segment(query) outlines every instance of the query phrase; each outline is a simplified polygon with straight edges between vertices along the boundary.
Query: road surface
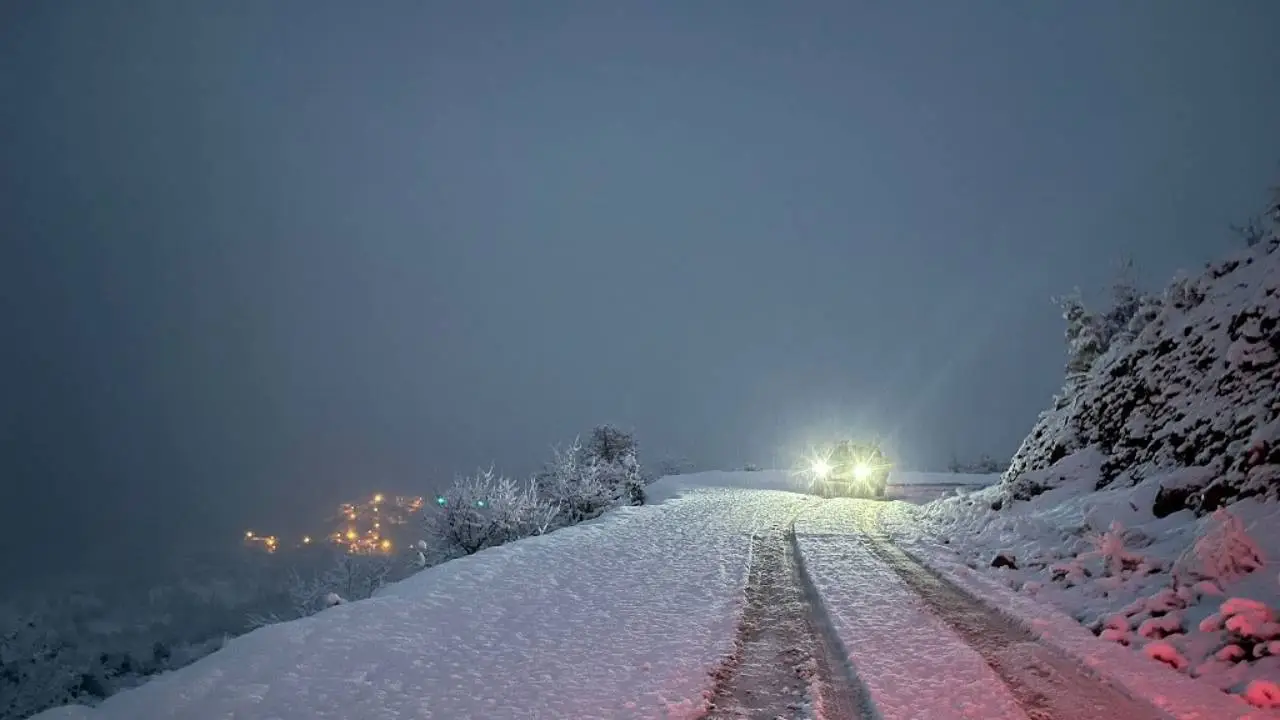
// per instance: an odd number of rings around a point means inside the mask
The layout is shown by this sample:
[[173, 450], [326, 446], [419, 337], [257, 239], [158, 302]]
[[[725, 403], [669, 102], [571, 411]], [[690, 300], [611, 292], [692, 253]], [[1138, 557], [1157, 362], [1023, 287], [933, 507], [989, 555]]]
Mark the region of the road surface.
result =
[[[879, 530], [878, 517], [885, 503], [868, 500], [817, 500], [755, 533], [745, 603], [734, 653], [716, 677], [716, 692], [708, 720], [743, 718], [766, 720], [834, 720], [944, 718], [1059, 720], [1117, 719], [1155, 720], [1169, 716], [1104, 681], [1063, 653], [1039, 642], [1033, 634], [1003, 614], [962, 591], [895, 546]], [[915, 628], [931, 625], [938, 630], [917, 644], [894, 626], [906, 609], [913, 610]], [[862, 590], [861, 595], [885, 598], [861, 618], [848, 617], [855, 603], [839, 601]], [[797, 537], [796, 522], [818, 530]]]

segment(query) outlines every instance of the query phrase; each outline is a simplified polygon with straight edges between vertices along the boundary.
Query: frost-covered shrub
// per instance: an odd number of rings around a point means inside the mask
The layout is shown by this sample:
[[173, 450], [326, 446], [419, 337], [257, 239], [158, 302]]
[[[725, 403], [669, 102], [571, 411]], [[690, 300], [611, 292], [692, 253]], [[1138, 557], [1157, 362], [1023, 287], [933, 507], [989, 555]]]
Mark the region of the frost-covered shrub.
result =
[[596, 427], [586, 445], [577, 440], [567, 449], [555, 449], [553, 460], [536, 479], [539, 494], [562, 508], [564, 524], [574, 524], [597, 516], [606, 510], [619, 504], [640, 505], [644, 503], [646, 478], [638, 458], [636, 442], [632, 436], [607, 425]]
[[616, 499], [612, 488], [601, 483], [602, 475], [589, 459], [588, 454], [577, 439], [566, 449], [557, 448], [553, 449], [553, 458], [535, 480], [538, 496], [560, 508], [559, 524], [570, 525], [595, 517], [613, 505]]
[[1262, 567], [1263, 559], [1258, 545], [1247, 533], [1241, 520], [1226, 509], [1216, 510], [1194, 542], [1178, 559], [1174, 566], [1174, 577], [1182, 583], [1193, 583], [1201, 581], [1210, 581], [1220, 585], [1240, 578]]
[[618, 505], [643, 505], [647, 479], [638, 459], [635, 437], [606, 424], [596, 427], [585, 445], [576, 439], [567, 449], [554, 448], [552, 461], [531, 479], [521, 482], [495, 473], [492, 468], [458, 480], [424, 511], [426, 537], [415, 558], [417, 566], [423, 567], [470, 554], [517, 539], [537, 535], [591, 519]]
[[561, 514], [562, 508], [555, 500], [541, 496], [534, 481], [519, 482], [497, 474], [492, 468], [460, 479], [451, 487], [437, 497], [437, 503], [424, 511], [426, 543], [436, 562], [467, 555], [517, 539], [546, 532]]
[[638, 457], [638, 448], [634, 436], [608, 424], [594, 428], [588, 443], [583, 449], [587, 471], [592, 475], [592, 483], [601, 487], [610, 498], [610, 504], [643, 505], [645, 500], [643, 472]]
[[1130, 552], [1126, 546], [1126, 539], [1124, 527], [1119, 521], [1113, 521], [1109, 530], [1099, 533], [1091, 533], [1085, 537], [1094, 548], [1078, 556], [1079, 560], [1099, 559], [1106, 574], [1111, 576], [1120, 577], [1127, 571], [1135, 570], [1144, 559], [1141, 555]]

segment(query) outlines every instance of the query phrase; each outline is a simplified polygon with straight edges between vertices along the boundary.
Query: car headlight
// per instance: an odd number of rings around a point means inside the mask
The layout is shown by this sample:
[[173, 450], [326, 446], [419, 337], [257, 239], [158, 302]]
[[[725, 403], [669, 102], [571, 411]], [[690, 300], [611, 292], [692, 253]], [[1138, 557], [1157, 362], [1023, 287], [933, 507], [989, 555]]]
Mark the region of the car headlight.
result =
[[859, 480], [864, 480], [872, 474], [872, 469], [870, 465], [866, 463], [857, 463], [854, 468], [854, 475]]
[[817, 478], [825, 478], [831, 471], [831, 467], [825, 460], [816, 460], [811, 467], [811, 471]]

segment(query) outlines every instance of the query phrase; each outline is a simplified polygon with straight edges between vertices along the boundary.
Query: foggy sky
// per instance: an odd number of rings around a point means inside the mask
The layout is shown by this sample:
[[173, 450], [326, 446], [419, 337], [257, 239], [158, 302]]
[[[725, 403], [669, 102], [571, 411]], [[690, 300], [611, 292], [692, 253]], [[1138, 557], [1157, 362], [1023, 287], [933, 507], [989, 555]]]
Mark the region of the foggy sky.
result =
[[887, 435], [901, 463], [925, 468], [984, 452], [1009, 456], [1061, 383], [1064, 347], [1051, 294], [1103, 288], [1117, 259], [1132, 254], [1145, 280], [1156, 286], [1238, 244], [1225, 227], [1257, 209], [1280, 168], [1279, 4], [1272, 2], [494, 2], [124, 1], [6, 3], [0, 13], [0, 474], [9, 564], [91, 567], [103, 557], [147, 557], [139, 539], [162, 536], [169, 549], [232, 541], [243, 527], [294, 527], [347, 497], [380, 489], [426, 492], [481, 464], [523, 475], [543, 461], [549, 447], [606, 420], [636, 431], [649, 460], [672, 454], [712, 467], [782, 461], [806, 441], [838, 428]]

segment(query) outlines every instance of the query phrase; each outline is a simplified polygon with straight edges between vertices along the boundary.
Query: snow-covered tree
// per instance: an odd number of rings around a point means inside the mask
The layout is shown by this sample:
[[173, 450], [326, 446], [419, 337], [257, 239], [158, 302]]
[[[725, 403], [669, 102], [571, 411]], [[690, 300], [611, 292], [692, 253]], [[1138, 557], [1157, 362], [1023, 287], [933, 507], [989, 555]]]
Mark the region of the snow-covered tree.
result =
[[588, 443], [584, 449], [584, 458], [587, 469], [594, 479], [594, 483], [602, 487], [613, 503], [621, 503], [633, 505], [642, 505], [645, 499], [644, 488], [645, 483], [642, 469], [639, 462], [637, 443], [632, 435], [607, 424], [595, 427]]
[[584, 450], [587, 456], [608, 463], [617, 463], [629, 456], [633, 458], [637, 455], [637, 448], [634, 436], [608, 424], [604, 424], [594, 428]]
[[553, 448], [553, 458], [542, 471], [523, 483], [496, 473], [492, 468], [460, 479], [425, 510], [425, 547], [418, 547], [416, 566], [428, 566], [525, 537], [542, 534], [595, 517], [617, 504], [644, 504], [646, 478], [637, 457], [635, 440], [631, 435], [604, 424], [594, 430], [586, 446], [576, 439], [567, 449]]
[[1087, 309], [1078, 289], [1069, 294], [1054, 299], [1060, 307], [1067, 326], [1065, 334], [1068, 346], [1068, 361], [1066, 367], [1069, 380], [1074, 380], [1085, 377], [1094, 363], [1106, 350], [1106, 338], [1102, 323], [1097, 316]]
[[633, 454], [625, 454], [613, 462], [608, 462], [599, 457], [588, 457], [585, 466], [586, 475], [589, 479], [587, 484], [601, 488], [602, 495], [610, 501], [606, 505], [624, 504], [629, 505], [643, 505], [645, 500], [645, 481], [638, 462]]
[[562, 511], [559, 498], [542, 496], [534, 478], [522, 483], [497, 473], [491, 468], [457, 480], [451, 488], [438, 496], [435, 504], [425, 512], [426, 545], [435, 556], [427, 560], [439, 561], [467, 555], [517, 539], [546, 532], [554, 526]]
[[1068, 361], [1066, 367], [1068, 379], [1068, 392], [1086, 378], [1096, 362], [1113, 346], [1129, 342], [1158, 314], [1163, 305], [1161, 298], [1140, 291], [1134, 276], [1133, 260], [1127, 258], [1119, 266], [1111, 287], [1109, 308], [1103, 313], [1092, 312], [1085, 304], [1078, 288], [1071, 293], [1054, 299], [1061, 309], [1067, 326], [1065, 336], [1068, 346]]
[[571, 525], [595, 517], [609, 507], [613, 499], [608, 487], [601, 484], [604, 476], [592, 470], [587, 458], [588, 454], [577, 438], [568, 448], [553, 448], [553, 458], [535, 478], [538, 494], [546, 502], [560, 508], [562, 524]]

